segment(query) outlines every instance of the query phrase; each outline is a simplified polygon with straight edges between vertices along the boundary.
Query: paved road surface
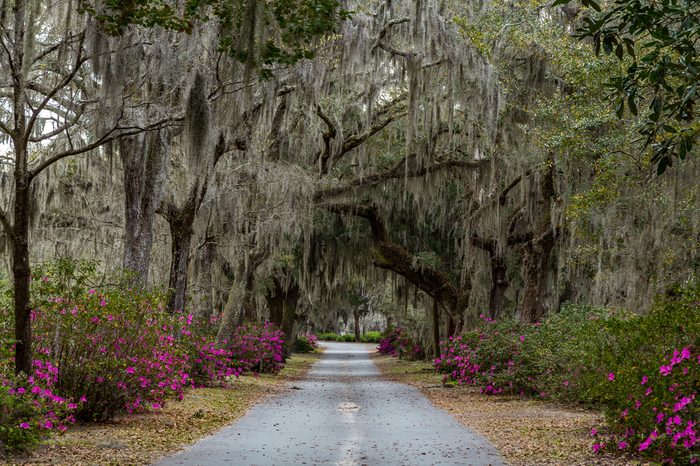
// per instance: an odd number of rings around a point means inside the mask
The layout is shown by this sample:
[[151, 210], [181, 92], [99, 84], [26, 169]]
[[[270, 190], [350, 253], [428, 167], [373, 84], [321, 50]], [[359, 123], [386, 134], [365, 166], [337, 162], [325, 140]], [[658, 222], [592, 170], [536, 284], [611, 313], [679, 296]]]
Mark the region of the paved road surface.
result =
[[176, 455], [163, 459], [158, 465], [214, 466], [219, 465], [378, 465], [504, 465], [495, 448], [482, 437], [464, 428], [445, 412], [436, 408], [413, 387], [381, 380], [377, 367], [368, 357], [374, 345], [346, 343], [324, 343], [326, 351], [312, 369], [307, 379], [294, 385], [295, 389], [255, 406], [238, 422], [199, 442]]

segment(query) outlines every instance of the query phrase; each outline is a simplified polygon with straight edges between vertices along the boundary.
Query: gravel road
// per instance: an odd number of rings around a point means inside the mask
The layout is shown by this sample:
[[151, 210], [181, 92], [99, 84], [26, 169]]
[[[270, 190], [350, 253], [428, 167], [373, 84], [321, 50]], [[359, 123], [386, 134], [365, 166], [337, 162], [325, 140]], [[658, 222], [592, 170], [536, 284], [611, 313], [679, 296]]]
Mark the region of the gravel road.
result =
[[159, 466], [184, 465], [190, 466], [241, 465], [307, 465], [322, 464], [345, 465], [504, 465], [495, 448], [484, 438], [460, 425], [447, 413], [435, 407], [413, 387], [382, 380], [376, 366], [368, 356], [374, 349], [373, 345], [346, 343], [322, 343], [327, 349], [304, 381], [298, 382], [285, 394], [273, 397], [254, 407], [236, 423], [170, 457], [160, 460]]

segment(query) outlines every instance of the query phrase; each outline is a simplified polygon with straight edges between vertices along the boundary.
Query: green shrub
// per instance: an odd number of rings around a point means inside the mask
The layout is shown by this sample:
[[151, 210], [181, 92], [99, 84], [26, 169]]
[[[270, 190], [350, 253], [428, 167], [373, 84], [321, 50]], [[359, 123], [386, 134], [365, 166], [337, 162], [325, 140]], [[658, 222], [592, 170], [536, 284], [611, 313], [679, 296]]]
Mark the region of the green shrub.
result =
[[330, 332], [324, 332], [318, 334], [318, 340], [325, 341], [332, 341], [336, 342], [341, 340], [341, 336], [336, 333]]
[[657, 299], [651, 311], [645, 317], [614, 309], [572, 305], [534, 325], [506, 321], [496, 322], [484, 318], [474, 330], [441, 343], [441, 356], [435, 360], [436, 370], [445, 373], [445, 381], [481, 386], [483, 392], [493, 394], [507, 392], [540, 396], [544, 398], [594, 404], [604, 409], [611, 430], [603, 436], [594, 429], [592, 433], [596, 436], [595, 451], [610, 448], [648, 453], [651, 457], [686, 464], [699, 458], [697, 420], [699, 416], [700, 360], [700, 282], [694, 281], [683, 287], [677, 287]]
[[361, 336], [361, 341], [365, 343], [379, 343], [382, 337], [382, 333], [377, 331], [371, 331]]
[[315, 348], [306, 336], [301, 335], [296, 338], [295, 344], [295, 351], [299, 353], [311, 353], [315, 352]]
[[37, 444], [41, 438], [43, 432], [38, 426], [38, 421], [42, 415], [29, 396], [17, 396], [8, 380], [0, 384], [0, 458], [3, 454], [27, 450]]
[[590, 306], [566, 305], [560, 312], [549, 317], [526, 333], [520, 354], [515, 358], [514, 385], [519, 391], [559, 400], [586, 402], [590, 403], [604, 401], [605, 391], [601, 389], [611, 363], [617, 359], [619, 340], [611, 330], [629, 320], [635, 320], [633, 316], [622, 311]]
[[346, 342], [354, 342], [355, 340], [355, 335], [353, 334], [347, 333], [340, 336], [339, 341]]

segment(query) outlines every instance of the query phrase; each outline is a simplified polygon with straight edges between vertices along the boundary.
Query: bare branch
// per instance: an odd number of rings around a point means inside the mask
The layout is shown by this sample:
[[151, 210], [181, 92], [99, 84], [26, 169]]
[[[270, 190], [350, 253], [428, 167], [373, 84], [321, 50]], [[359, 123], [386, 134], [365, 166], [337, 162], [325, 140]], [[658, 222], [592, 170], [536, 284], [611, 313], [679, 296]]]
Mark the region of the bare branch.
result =
[[65, 158], [91, 151], [105, 144], [123, 137], [130, 136], [146, 132], [159, 130], [170, 126], [174, 126], [185, 119], [182, 115], [174, 118], [166, 118], [143, 127], [121, 127], [117, 126], [113, 128], [94, 141], [83, 146], [67, 150], [54, 155], [42, 161], [33, 169], [29, 173], [29, 179], [30, 181], [44, 170], [55, 163]]
[[64, 132], [69, 130], [72, 127], [77, 124], [83, 113], [83, 109], [81, 106], [81, 110], [77, 113], [70, 119], [66, 118], [64, 124], [58, 126], [58, 127], [51, 131], [35, 137], [30, 137], [29, 142], [35, 143], [39, 142], [44, 141]]
[[332, 152], [331, 141], [336, 137], [337, 133], [336, 127], [331, 120], [322, 110], [321, 106], [316, 104], [316, 113], [323, 121], [327, 125], [327, 130], [322, 133], [322, 137], [324, 142], [324, 150], [318, 158], [320, 166], [320, 171], [322, 175], [327, 172], [328, 163], [332, 156]]
[[26, 127], [24, 138], [25, 143], [29, 141], [32, 131], [34, 125], [41, 112], [57, 93], [66, 87], [75, 77], [82, 66], [88, 59], [87, 57], [83, 57], [82, 52], [82, 43], [73, 68], [70, 73], [65, 76], [56, 86], [47, 93], [41, 103], [34, 109]]
[[391, 179], [398, 179], [406, 177], [412, 178], [424, 176], [432, 172], [438, 171], [451, 168], [459, 168], [472, 169], [477, 168], [485, 162], [483, 161], [451, 160], [441, 161], [407, 173], [405, 169], [406, 158], [404, 158], [391, 169], [384, 172], [374, 174], [353, 180], [344, 185], [319, 191], [314, 194], [314, 200], [318, 202], [323, 200], [340, 196], [348, 193], [358, 188], [363, 188], [370, 187]]
[[14, 242], [16, 238], [14, 230], [8, 216], [7, 215], [4, 210], [0, 206], [0, 223], [4, 228], [5, 231], [10, 238]]
[[378, 47], [392, 54], [402, 56], [407, 58], [411, 58], [415, 55], [410, 52], [406, 52], [398, 50], [390, 44], [384, 41], [389, 29], [394, 26], [405, 23], [410, 22], [410, 18], [407, 17], [399, 18], [388, 21], [381, 29], [377, 38], [371, 49], [371, 53], [375, 52]]

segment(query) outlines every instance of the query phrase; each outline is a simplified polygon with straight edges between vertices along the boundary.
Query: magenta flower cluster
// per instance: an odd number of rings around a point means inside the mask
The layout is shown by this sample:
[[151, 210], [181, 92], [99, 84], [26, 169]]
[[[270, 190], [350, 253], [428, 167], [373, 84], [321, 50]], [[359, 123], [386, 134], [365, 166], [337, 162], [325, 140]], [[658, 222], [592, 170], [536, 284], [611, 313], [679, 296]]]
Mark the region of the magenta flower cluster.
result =
[[412, 360], [421, 359], [424, 355], [424, 351], [421, 345], [413, 340], [408, 333], [403, 327], [399, 326], [387, 329], [384, 335], [380, 340], [377, 348], [380, 353], [398, 357], [402, 359]]
[[[644, 452], [669, 463], [675, 462], [693, 464], [700, 460], [700, 442], [699, 429], [700, 409], [698, 397], [700, 374], [700, 354], [691, 346], [674, 350], [658, 368], [658, 372], [642, 375], [633, 389], [628, 391], [627, 404], [618, 414], [614, 423], [614, 433], [606, 435], [595, 429], [590, 433], [596, 440], [592, 448], [596, 453], [609, 449]], [[610, 390], [615, 390], [615, 377], [609, 377]]]
[[491, 319], [481, 314], [481, 323], [475, 330], [463, 335], [454, 336], [440, 343], [440, 356], [434, 360], [434, 367], [437, 372], [444, 374], [442, 383], [455, 383], [461, 385], [480, 385], [482, 393], [495, 395], [507, 391], [512, 393], [515, 388], [514, 381], [518, 368], [516, 363], [521, 347], [526, 339], [519, 325], [497, 324]]
[[[24, 380], [0, 376], [0, 430], [12, 429], [15, 440], [26, 431], [28, 439], [16, 443], [30, 443], [30, 433], [38, 438], [41, 432], [53, 430], [62, 431], [77, 420], [106, 420], [120, 413], [134, 413], [162, 408], [168, 400], [181, 399], [188, 388], [222, 382], [246, 372], [278, 372], [283, 366], [283, 333], [272, 324], [248, 324], [240, 327], [220, 346], [211, 333], [202, 332], [192, 315], [173, 315], [164, 310], [162, 296], [127, 290], [112, 289], [101, 291], [91, 289], [72, 298], [48, 297], [31, 315], [34, 327], [34, 347], [36, 356], [33, 373]], [[10, 360], [0, 362], [0, 367], [11, 367]]]
[[241, 372], [268, 373], [276, 374], [281, 370], [284, 364], [284, 333], [272, 323], [267, 322], [262, 324], [252, 323], [245, 324], [239, 327], [231, 338], [222, 344], [232, 360], [235, 360]]

